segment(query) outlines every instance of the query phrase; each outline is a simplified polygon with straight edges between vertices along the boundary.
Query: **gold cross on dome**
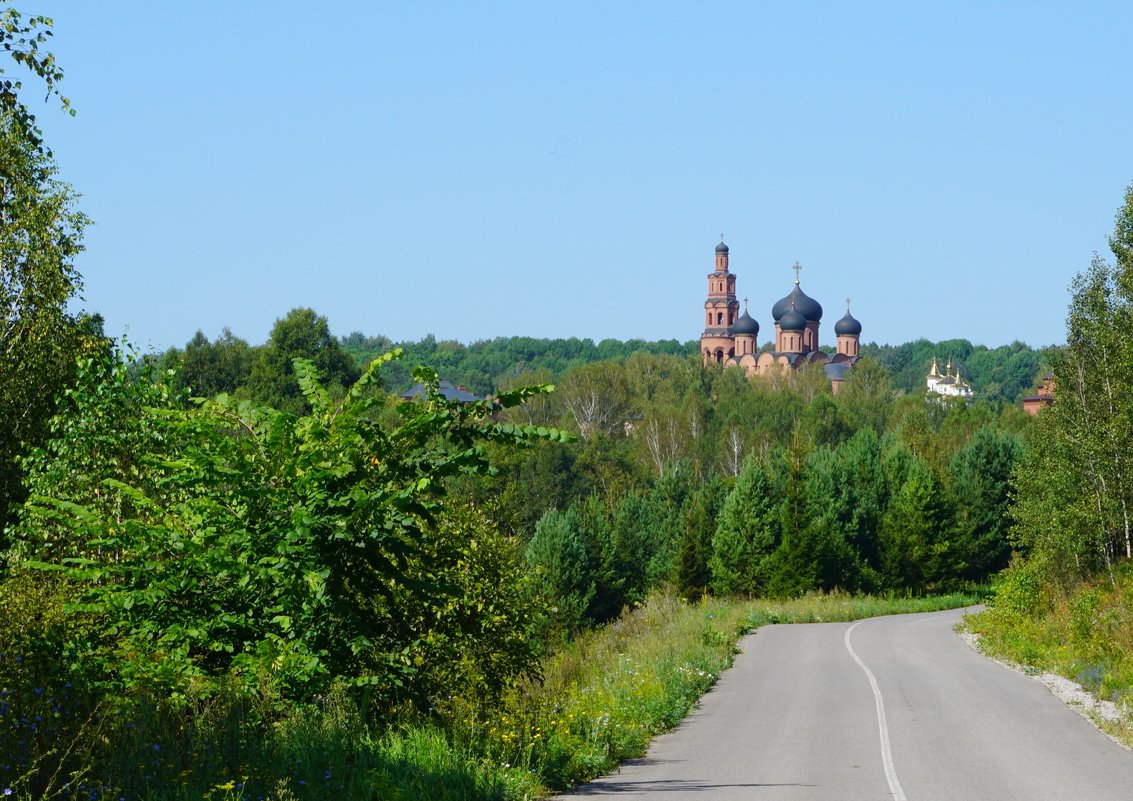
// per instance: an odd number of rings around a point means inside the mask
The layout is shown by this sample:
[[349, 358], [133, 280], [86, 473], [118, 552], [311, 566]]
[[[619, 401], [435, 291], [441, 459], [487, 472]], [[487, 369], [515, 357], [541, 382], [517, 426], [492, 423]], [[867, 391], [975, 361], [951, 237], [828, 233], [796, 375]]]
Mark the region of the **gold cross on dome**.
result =
[[796, 283], [799, 283], [799, 275], [801, 271], [802, 267], [798, 261], [796, 261], [792, 269], [796, 272]]

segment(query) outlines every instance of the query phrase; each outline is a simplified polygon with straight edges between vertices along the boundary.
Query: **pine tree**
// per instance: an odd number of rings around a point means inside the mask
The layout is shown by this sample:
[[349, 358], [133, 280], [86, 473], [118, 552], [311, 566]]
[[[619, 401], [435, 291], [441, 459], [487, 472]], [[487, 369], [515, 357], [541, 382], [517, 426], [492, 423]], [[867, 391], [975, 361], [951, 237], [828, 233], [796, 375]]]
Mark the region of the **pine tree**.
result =
[[1020, 443], [1016, 435], [986, 427], [979, 430], [955, 456], [950, 467], [951, 493], [955, 500], [956, 526], [957, 569], [960, 577], [978, 581], [1006, 567], [1010, 557], [1010, 544], [1008, 540], [1009, 484], [1014, 465], [1020, 455]]
[[686, 507], [684, 518], [684, 531], [678, 556], [677, 589], [687, 600], [694, 600], [707, 592], [711, 583], [711, 574], [709, 563], [712, 551], [712, 540], [718, 516], [726, 495], [723, 483], [717, 475], [713, 475], [698, 487]]
[[744, 465], [731, 491], [726, 497], [719, 515], [719, 522], [712, 540], [712, 553], [709, 560], [712, 590], [717, 594], [757, 596], [764, 593], [767, 585], [766, 562], [779, 543], [780, 533], [777, 497], [768, 475], [755, 459], [749, 459]]
[[883, 576], [887, 586], [894, 589], [922, 590], [927, 586], [951, 578], [954, 549], [947, 535], [951, 529], [949, 512], [940, 482], [925, 461], [915, 457], [910, 461], [904, 482], [894, 496], [882, 522], [881, 535]]
[[536, 585], [552, 607], [552, 613], [558, 629], [568, 633], [580, 629], [586, 619], [586, 613], [596, 592], [595, 580], [591, 570], [590, 555], [584, 538], [574, 525], [571, 516], [550, 508], [536, 524], [534, 535], [526, 549], [525, 558], [534, 576]]

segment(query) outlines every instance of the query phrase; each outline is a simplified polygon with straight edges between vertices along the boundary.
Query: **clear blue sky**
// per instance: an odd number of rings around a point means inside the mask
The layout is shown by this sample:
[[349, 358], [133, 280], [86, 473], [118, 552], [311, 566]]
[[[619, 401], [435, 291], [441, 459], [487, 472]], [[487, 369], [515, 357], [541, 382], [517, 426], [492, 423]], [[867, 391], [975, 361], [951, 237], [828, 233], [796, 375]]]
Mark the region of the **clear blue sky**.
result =
[[55, 17], [54, 45], [77, 118], [34, 102], [63, 174], [84, 196], [80, 206], [96, 221], [78, 265], [86, 283], [84, 305], [145, 349], [181, 345], [199, 328], [212, 338], [226, 325], [252, 343], [264, 342], [275, 319], [301, 305], [328, 316], [332, 331], [469, 341], [507, 335], [693, 339], [701, 334], [705, 281], [721, 231], [731, 248], [732, 268], [766, 339], [772, 303], [789, 292], [799, 260], [804, 290], [825, 305], [824, 342], [850, 296], [866, 342], [962, 337], [993, 346], [1019, 339], [1033, 345], [1063, 341], [1068, 282], [1105, 244], [1125, 188], [1133, 179], [1133, 3], [664, 3], [115, 2], [16, 0], [14, 7]]

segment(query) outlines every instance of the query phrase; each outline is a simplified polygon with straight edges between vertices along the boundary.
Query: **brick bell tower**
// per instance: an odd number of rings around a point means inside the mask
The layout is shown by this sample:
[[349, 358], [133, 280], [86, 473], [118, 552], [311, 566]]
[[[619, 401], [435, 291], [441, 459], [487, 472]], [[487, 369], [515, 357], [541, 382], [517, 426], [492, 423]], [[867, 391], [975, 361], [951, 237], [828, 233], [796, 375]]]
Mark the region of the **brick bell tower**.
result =
[[715, 363], [721, 364], [727, 359], [735, 356], [735, 341], [733, 327], [737, 317], [739, 306], [735, 290], [736, 277], [729, 272], [729, 247], [722, 241], [715, 247], [715, 271], [708, 275], [708, 292], [705, 304], [705, 329], [701, 338], [701, 350], [704, 365]]

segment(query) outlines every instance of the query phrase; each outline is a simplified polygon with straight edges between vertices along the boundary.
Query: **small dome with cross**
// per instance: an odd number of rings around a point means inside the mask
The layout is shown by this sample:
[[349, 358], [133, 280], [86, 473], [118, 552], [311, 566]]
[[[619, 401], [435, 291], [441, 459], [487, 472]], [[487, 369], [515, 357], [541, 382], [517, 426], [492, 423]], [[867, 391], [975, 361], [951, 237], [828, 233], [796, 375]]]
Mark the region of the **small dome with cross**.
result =
[[847, 310], [845, 316], [835, 323], [834, 330], [836, 336], [860, 336], [862, 329], [860, 322], [853, 317], [849, 308], [850, 302], [847, 298]]

